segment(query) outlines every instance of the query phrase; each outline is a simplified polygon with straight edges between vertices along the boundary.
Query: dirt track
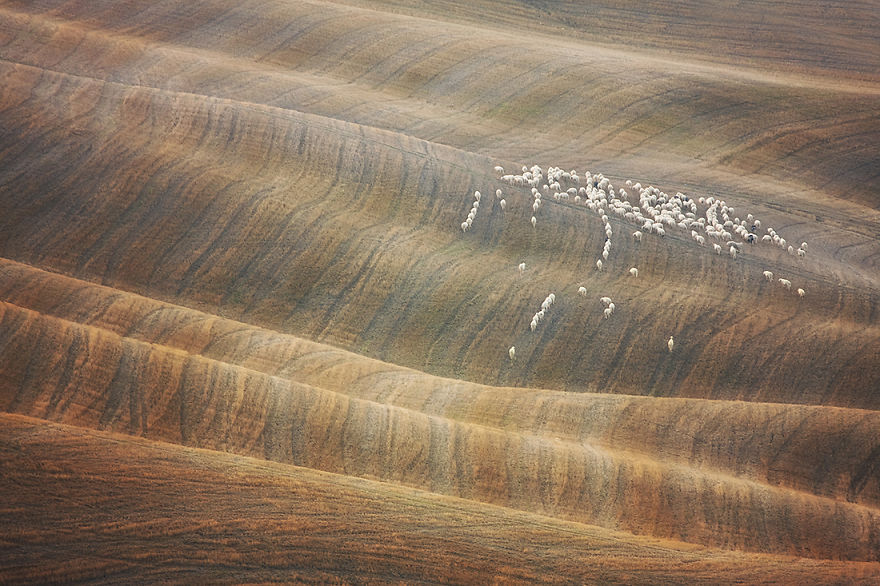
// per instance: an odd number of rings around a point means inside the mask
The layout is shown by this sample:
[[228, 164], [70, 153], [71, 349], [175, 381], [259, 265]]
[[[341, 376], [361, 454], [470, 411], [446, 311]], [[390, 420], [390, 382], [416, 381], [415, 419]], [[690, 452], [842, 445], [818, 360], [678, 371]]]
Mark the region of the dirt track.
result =
[[[818, 37], [778, 25], [789, 5], [757, 5], [737, 13], [746, 27], [762, 13], [770, 20], [740, 46], [707, 14], [676, 14], [653, 2], [632, 13], [606, 5], [590, 16], [563, 2], [537, 23], [526, 4], [442, 3], [230, 2], [211, 0], [190, 8], [177, 2], [0, 2], [0, 411], [139, 437], [255, 458], [365, 478], [502, 507], [512, 516], [531, 514], [716, 548], [854, 562], [853, 566], [816, 565], [817, 571], [875, 572], [880, 556], [880, 204], [878, 86], [869, 49], [880, 44], [864, 23], [871, 6], [856, 5], [823, 15], [798, 8], [800, 27], [823, 26], [840, 34]], [[628, 178], [673, 193], [724, 198], [741, 216], [751, 212], [794, 244], [810, 242], [804, 259], [769, 244], [746, 245], [738, 259], [716, 255], [677, 229], [636, 242], [629, 235], [640, 226], [610, 213], [614, 245], [603, 272], [594, 267], [605, 238], [598, 215], [572, 202], [547, 201], [531, 227], [531, 193], [498, 180], [497, 163], [513, 172], [533, 163], [605, 173], [620, 188]], [[530, 317], [551, 290], [559, 299], [537, 331], [529, 331]], [[459, 230], [477, 188], [485, 195], [472, 229]], [[643, 575], [690, 582], [687, 573], [667, 573], [646, 561]], [[635, 42], [623, 23], [634, 17], [647, 32]], [[599, 296], [615, 298], [615, 315], [604, 321]], [[778, 276], [807, 291], [803, 299], [779, 286]], [[583, 25], [584, 17], [607, 24], [610, 36]], [[486, 551], [482, 573], [504, 556]], [[84, 433], [82, 442], [103, 445], [106, 436]], [[492, 193], [502, 188], [509, 207], [503, 212]], [[706, 565], [729, 558], [700, 550]], [[49, 425], [49, 435], [75, 432]]]

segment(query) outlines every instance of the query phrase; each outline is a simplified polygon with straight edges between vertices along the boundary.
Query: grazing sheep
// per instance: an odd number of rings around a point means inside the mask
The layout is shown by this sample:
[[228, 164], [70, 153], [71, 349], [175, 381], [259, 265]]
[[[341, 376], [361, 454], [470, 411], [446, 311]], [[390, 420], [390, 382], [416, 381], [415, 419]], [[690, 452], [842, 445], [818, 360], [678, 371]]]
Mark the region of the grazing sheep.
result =
[[797, 291], [798, 296], [800, 297], [804, 297], [805, 295], [805, 290], [801, 288], [798, 288]]
[[531, 331], [533, 332], [536, 330], [538, 323], [536, 319], [534, 317], [531, 321], [530, 326]]
[[508, 353], [511, 361], [515, 360], [515, 346], [511, 346], [509, 349]]
[[609, 302], [607, 309], [611, 311], [613, 313], [615, 309], [615, 305], [612, 301], [610, 304]]
[[778, 280], [781, 285], [788, 290], [792, 289], [791, 288], [791, 283], [790, 281], [786, 279], [780, 278]]
[[609, 253], [608, 249], [604, 249], [602, 253], [603, 260], [605, 260], [607, 261], [609, 254]]
[[765, 270], [762, 274], [769, 282], [772, 282], [773, 278], [773, 273], [770, 271]]
[[481, 198], [481, 194], [479, 191], [475, 191], [474, 194], [474, 198], [476, 202], [479, 202]]
[[714, 243], [713, 246], [716, 253], [716, 254], [720, 255], [722, 252], [722, 246], [716, 243]]
[[670, 336], [670, 337], [667, 343], [668, 350], [670, 353], [672, 352], [674, 347], [674, 343], [673, 336]]
[[578, 290], [578, 294], [584, 297], [588, 296], [587, 295], [587, 291], [585, 287], [581, 286], [580, 286]]
[[797, 253], [798, 257], [805, 257], [806, 255], [806, 250], [802, 248], [797, 249]]
[[503, 194], [501, 189], [496, 189], [496, 193], [495, 191], [496, 197], [497, 199], [501, 199]]
[[638, 270], [636, 267], [632, 267], [629, 271], [629, 274], [634, 277], [638, 277]]
[[518, 266], [518, 271], [519, 269], [520, 274], [524, 273], [524, 272], [526, 268], [526, 264], [525, 262], [521, 262]]
[[601, 260], [597, 260], [596, 264], [597, 268], [597, 270], [601, 271], [603, 266], [602, 260], [600, 259]]
[[607, 319], [612, 315], [613, 311], [610, 307], [605, 309], [603, 313], [604, 315], [604, 319]]
[[535, 216], [532, 216], [530, 221], [533, 227], [537, 227], [536, 226], [537, 221]]
[[504, 174], [504, 171], [503, 167], [499, 166], [495, 166], [494, 169], [494, 171], [502, 175]]
[[501, 199], [499, 202], [499, 206], [503, 212], [506, 208], [506, 201], [505, 199]]
[[462, 222], [461, 227], [462, 231], [465, 232], [466, 232], [469, 226], [468, 222], [466, 221], [464, 222]]
[[806, 251], [808, 247], [807, 243], [803, 241], [800, 247], [800, 248]]

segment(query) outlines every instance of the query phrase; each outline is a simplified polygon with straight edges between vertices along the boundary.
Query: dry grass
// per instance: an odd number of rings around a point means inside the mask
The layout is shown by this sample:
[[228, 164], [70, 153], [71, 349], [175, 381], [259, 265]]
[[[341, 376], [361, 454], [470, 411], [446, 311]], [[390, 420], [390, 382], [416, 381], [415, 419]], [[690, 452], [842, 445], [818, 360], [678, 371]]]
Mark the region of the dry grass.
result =
[[[29, 449], [41, 462], [64, 443], [71, 475], [99, 476], [131, 450], [150, 460], [124, 473], [126, 490], [186, 493], [191, 477], [211, 469], [217, 483], [234, 481], [220, 463], [247, 455], [256, 485], [309, 478], [297, 500], [345, 503], [346, 511], [321, 509], [332, 531], [310, 543], [292, 535], [303, 516], [281, 523], [274, 512], [243, 525], [244, 511], [264, 506], [243, 482], [234, 496], [196, 490], [192, 527], [218, 506], [217, 531], [177, 558], [153, 557], [158, 544], [180, 539], [171, 513], [137, 521], [152, 528], [153, 549], [126, 527], [124, 560], [86, 520], [80, 532], [105, 561], [82, 562], [70, 540], [44, 527], [27, 543], [0, 564], [7, 579], [135, 578], [136, 559], [149, 558], [153, 579], [185, 579], [189, 563], [220, 543], [231, 566], [214, 565], [206, 577], [228, 580], [456, 581], [509, 580], [709, 581], [725, 567], [732, 581], [870, 578], [880, 557], [880, 271], [880, 179], [876, 15], [871, 4], [752, 3], [730, 11], [655, 3], [554, 3], [550, 10], [527, 3], [319, 2], [45, 2], [0, 2], [0, 411], [41, 418], [45, 437]], [[571, 205], [545, 204], [533, 230], [528, 191], [500, 184], [492, 166], [535, 163], [591, 170], [697, 196], [713, 193], [811, 249], [804, 260], [769, 246], [749, 247], [737, 261], [712, 254], [676, 230], [635, 244], [628, 236], [636, 227], [613, 216], [614, 246], [605, 272], [594, 268], [604, 238], [597, 216]], [[614, 564], [577, 570], [552, 548], [562, 531], [607, 541], [611, 529], [676, 541], [661, 547], [630, 535]], [[429, 510], [453, 497], [463, 518], [492, 514], [489, 526], [457, 527], [447, 537], [397, 500]], [[255, 534], [281, 547], [315, 552], [276, 572], [277, 557], [230, 553]], [[86, 519], [89, 513], [73, 501], [51, 500], [45, 518]], [[6, 446], [41, 429], [40, 422], [9, 416]], [[558, 297], [548, 320], [533, 334], [528, 320], [550, 290]], [[458, 230], [476, 188], [488, 194], [472, 230]], [[506, 547], [507, 531], [540, 550], [528, 564]], [[803, 300], [762, 279], [766, 268], [808, 291]], [[3, 466], [36, 482], [40, 472], [10, 450]], [[356, 490], [385, 490], [393, 505], [367, 504]], [[598, 297], [611, 294], [619, 309], [604, 321]], [[393, 544], [374, 536], [408, 518]], [[21, 490], [22, 508], [39, 506], [42, 493]], [[490, 195], [501, 186], [511, 206], [503, 213]], [[845, 561], [849, 564], [761, 557], [753, 553]], [[47, 574], [8, 570], [26, 558]], [[547, 530], [538, 536], [524, 529], [536, 513]], [[103, 430], [167, 443], [151, 444], [86, 430]], [[134, 515], [119, 498], [106, 514]], [[326, 549], [335, 538], [348, 549], [333, 558]], [[348, 541], [340, 536], [347, 522], [363, 536]], [[449, 555], [471, 560], [445, 573]], [[174, 463], [155, 461], [155, 449], [167, 452]], [[689, 543], [751, 553], [694, 549]]]

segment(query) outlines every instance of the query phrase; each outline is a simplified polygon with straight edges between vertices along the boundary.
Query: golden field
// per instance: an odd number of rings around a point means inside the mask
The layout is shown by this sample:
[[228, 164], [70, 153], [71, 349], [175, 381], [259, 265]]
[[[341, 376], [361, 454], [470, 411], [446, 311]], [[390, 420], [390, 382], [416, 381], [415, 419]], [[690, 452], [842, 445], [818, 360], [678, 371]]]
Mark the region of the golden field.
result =
[[[338, 1], [46, 1], [0, 3], [0, 582], [90, 581], [496, 583], [872, 583], [880, 578], [880, 9], [876, 2], [778, 3], [689, 7], [665, 3]], [[803, 256], [771, 243], [743, 244], [736, 259], [675, 226], [634, 239], [642, 224], [608, 211], [609, 238], [598, 213], [577, 200], [546, 197], [535, 212], [531, 190], [499, 178], [533, 165], [604, 174], [638, 208], [639, 194], [627, 181], [690, 197], [723, 199], [737, 218], [751, 214], [795, 246], [810, 244]], [[550, 291], [557, 299], [534, 332], [529, 321]], [[477, 189], [484, 195], [470, 229], [460, 229]], [[595, 267], [607, 239], [613, 244], [601, 271]], [[615, 311], [604, 319], [602, 296], [614, 298]]]

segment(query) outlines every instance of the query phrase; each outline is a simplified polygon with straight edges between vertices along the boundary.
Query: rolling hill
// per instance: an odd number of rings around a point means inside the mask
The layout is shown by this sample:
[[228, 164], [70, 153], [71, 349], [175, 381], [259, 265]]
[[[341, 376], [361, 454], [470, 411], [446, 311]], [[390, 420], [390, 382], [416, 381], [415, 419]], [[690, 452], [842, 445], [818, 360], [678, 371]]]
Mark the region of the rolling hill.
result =
[[[579, 582], [867, 582], [880, 578], [880, 106], [880, 37], [875, 3], [744, 3], [738, 10], [659, 3], [324, 1], [0, 2], [0, 451], [1, 581], [89, 580]], [[713, 237], [705, 224], [716, 215], [733, 234]], [[662, 232], [642, 220], [676, 215]], [[471, 224], [463, 227], [477, 190], [483, 193]], [[529, 327], [550, 292], [556, 301]]]

